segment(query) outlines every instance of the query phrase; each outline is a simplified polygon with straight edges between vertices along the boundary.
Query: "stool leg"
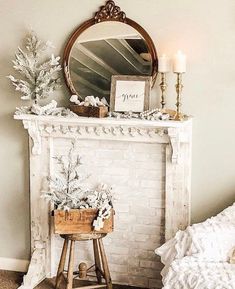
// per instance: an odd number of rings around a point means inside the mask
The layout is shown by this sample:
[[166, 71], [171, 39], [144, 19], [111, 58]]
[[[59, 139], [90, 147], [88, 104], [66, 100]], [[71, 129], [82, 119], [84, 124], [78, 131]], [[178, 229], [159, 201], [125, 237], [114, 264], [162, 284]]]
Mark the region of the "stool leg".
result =
[[100, 271], [101, 267], [100, 256], [99, 252], [99, 248], [98, 245], [99, 247], [98, 240], [96, 239], [94, 239], [93, 242], [94, 255], [95, 263], [95, 268], [98, 284], [101, 284], [102, 282], [102, 275]]
[[58, 289], [60, 285], [62, 276], [64, 269], [66, 259], [66, 255], [68, 246], [68, 241], [67, 237], [64, 241], [62, 252], [59, 264], [58, 271], [57, 270], [56, 284], [55, 289]]
[[101, 257], [104, 273], [105, 278], [107, 287], [108, 289], [112, 289], [112, 282], [109, 269], [108, 266], [106, 255], [104, 249], [103, 243], [101, 238], [99, 239], [98, 240], [100, 251]]
[[73, 278], [74, 256], [74, 249], [75, 241], [73, 240], [71, 240], [70, 249], [69, 259], [68, 268], [67, 281], [67, 285], [66, 289], [72, 289], [73, 285]]

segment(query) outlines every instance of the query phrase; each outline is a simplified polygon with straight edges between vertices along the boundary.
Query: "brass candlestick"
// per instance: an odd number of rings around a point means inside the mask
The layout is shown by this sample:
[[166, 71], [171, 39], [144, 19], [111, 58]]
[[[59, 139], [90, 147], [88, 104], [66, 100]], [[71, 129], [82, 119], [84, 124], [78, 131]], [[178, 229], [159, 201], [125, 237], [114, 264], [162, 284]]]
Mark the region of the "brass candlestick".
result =
[[182, 92], [183, 88], [182, 79], [182, 74], [184, 73], [180, 73], [176, 72], [177, 76], [177, 82], [175, 86], [176, 88], [177, 98], [176, 105], [177, 111], [176, 109], [176, 114], [174, 119], [177, 120], [182, 120], [184, 119], [184, 115], [181, 113], [181, 109], [180, 109], [182, 105], [181, 100]]
[[162, 94], [161, 95], [161, 106], [163, 111], [165, 108], [166, 103], [165, 100], [165, 93], [167, 88], [166, 77], [166, 73], [162, 72], [161, 73], [161, 81], [160, 86]]

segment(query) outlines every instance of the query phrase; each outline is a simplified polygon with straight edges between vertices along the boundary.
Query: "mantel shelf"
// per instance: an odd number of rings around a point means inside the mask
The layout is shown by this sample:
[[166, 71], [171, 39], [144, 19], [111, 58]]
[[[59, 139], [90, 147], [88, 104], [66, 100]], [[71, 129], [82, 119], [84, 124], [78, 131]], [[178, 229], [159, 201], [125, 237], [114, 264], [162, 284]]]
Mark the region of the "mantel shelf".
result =
[[79, 124], [84, 125], [86, 124], [104, 126], [112, 125], [119, 126], [125, 126], [148, 127], [171, 128], [181, 128], [188, 124], [192, 122], [192, 117], [188, 117], [186, 120], [180, 121], [172, 121], [174, 120], [166, 121], [155, 121], [135, 119], [126, 119], [108, 118], [110, 117], [104, 118], [81, 117], [62, 117], [50, 116], [46, 116], [30, 115], [26, 114], [24, 115], [14, 115], [14, 119], [18, 120], [33, 121], [38, 121], [44, 123], [56, 124], [73, 125]]

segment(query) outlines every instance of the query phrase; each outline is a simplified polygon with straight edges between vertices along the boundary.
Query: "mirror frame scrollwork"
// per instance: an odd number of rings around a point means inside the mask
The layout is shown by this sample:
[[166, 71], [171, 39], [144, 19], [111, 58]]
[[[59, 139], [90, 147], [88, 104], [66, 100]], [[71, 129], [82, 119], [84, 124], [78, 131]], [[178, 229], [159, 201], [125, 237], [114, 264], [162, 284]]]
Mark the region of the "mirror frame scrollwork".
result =
[[84, 31], [92, 26], [102, 22], [113, 21], [121, 22], [131, 26], [139, 32], [145, 41], [152, 58], [152, 74], [151, 72], [152, 80], [152, 88], [156, 80], [158, 68], [158, 63], [157, 52], [153, 41], [150, 36], [143, 27], [136, 22], [129, 18], [127, 18], [125, 12], [121, 11], [120, 7], [116, 6], [114, 0], [108, 0], [104, 6], [102, 6], [98, 12], [96, 12], [94, 17], [86, 21], [76, 28], [70, 37], [65, 47], [63, 58], [64, 74], [67, 86], [72, 94], [77, 94], [70, 77], [69, 69], [68, 69], [70, 53], [73, 46], [77, 39]]

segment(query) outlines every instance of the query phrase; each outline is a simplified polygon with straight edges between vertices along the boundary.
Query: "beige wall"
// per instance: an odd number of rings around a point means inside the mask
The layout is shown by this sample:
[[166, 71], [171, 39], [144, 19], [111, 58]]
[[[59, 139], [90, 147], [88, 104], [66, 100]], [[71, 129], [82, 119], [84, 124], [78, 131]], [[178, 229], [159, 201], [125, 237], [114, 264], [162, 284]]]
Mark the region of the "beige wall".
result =
[[[200, 221], [224, 208], [235, 200], [235, 132], [234, 128], [235, 118], [235, 16], [235, 0], [197, 0], [116, 0], [118, 4], [125, 10], [128, 16], [141, 24], [151, 35], [156, 45], [158, 52], [173, 55], [178, 48], [182, 49], [188, 56], [188, 71], [184, 78], [185, 87], [184, 92], [183, 106], [184, 112], [194, 115], [192, 197], [192, 218], [194, 222]], [[76, 26], [91, 16], [98, 7], [103, 4], [103, 0], [70, 0], [50, 1], [34, 0], [8, 1], [0, 0], [0, 33], [1, 37], [0, 52], [0, 165], [0, 257], [19, 258], [29, 258], [29, 211], [28, 162], [27, 136], [20, 122], [11, 119], [16, 107], [24, 104], [13, 90], [5, 76], [12, 72], [11, 60], [18, 45], [28, 29], [33, 28], [43, 40], [51, 39], [56, 46], [57, 53], [62, 53], [67, 37]], [[169, 77], [168, 104], [172, 105], [175, 101], [174, 82], [175, 78], [171, 73]], [[66, 104], [68, 97], [67, 89], [63, 88], [57, 94], [59, 100]], [[153, 93], [154, 102], [159, 101], [159, 92], [156, 84]]]

